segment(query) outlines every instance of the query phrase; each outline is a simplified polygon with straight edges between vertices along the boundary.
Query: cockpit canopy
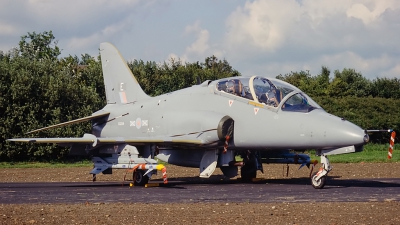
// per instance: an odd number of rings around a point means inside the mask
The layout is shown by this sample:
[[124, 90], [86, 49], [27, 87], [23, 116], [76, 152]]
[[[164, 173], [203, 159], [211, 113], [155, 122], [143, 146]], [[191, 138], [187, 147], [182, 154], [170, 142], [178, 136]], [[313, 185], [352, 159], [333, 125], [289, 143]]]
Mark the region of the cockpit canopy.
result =
[[224, 92], [259, 103], [264, 104], [275, 109], [281, 107], [282, 111], [308, 112], [314, 109], [322, 108], [308, 96], [296, 87], [278, 79], [272, 79], [256, 76], [251, 77], [245, 77], [231, 78], [219, 81], [216, 85], [218, 91]]

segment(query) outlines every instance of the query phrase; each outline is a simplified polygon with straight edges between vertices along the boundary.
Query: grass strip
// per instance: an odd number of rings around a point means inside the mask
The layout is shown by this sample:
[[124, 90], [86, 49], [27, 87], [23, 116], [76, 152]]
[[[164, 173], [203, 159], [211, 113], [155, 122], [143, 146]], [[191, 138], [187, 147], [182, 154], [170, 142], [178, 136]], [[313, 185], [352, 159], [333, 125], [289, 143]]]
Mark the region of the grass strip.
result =
[[[392, 159], [387, 159], [389, 145], [381, 144], [366, 144], [362, 152], [356, 153], [345, 154], [337, 155], [332, 155], [328, 156], [331, 163], [348, 163], [371, 162], [382, 162], [389, 163], [400, 162], [400, 144], [395, 144]], [[11, 162], [0, 162], [0, 168], [58, 168], [81, 167], [92, 167], [93, 163], [89, 160], [82, 160], [84, 161], [72, 162]], [[304, 152], [310, 155], [311, 159], [315, 159], [320, 161], [320, 157], [315, 155], [315, 150], [312, 150]], [[163, 162], [159, 162], [162, 164], [168, 164]], [[240, 157], [236, 159], [239, 160]]]

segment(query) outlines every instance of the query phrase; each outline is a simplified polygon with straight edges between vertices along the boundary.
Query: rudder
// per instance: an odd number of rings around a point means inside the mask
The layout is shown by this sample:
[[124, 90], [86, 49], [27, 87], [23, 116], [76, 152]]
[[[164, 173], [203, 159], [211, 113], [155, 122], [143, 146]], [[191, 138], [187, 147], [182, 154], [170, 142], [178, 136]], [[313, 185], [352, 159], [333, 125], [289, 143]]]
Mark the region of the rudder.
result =
[[103, 74], [106, 94], [107, 104], [125, 104], [148, 98], [150, 97], [143, 91], [136, 79], [127, 65], [125, 60], [115, 46], [110, 43], [100, 43], [100, 50], [102, 65]]

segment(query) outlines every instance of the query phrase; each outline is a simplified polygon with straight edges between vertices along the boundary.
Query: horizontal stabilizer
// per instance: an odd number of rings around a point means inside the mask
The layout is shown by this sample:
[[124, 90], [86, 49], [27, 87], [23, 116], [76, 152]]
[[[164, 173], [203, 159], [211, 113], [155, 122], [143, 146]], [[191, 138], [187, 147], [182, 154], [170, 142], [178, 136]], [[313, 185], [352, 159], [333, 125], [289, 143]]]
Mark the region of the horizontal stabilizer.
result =
[[58, 124], [42, 128], [28, 132], [26, 133], [29, 134], [34, 133], [36, 132], [45, 130], [59, 127], [73, 124], [77, 123], [84, 122], [97, 118], [98, 118], [109, 115], [111, 113], [107, 112], [105, 112], [103, 113], [97, 114], [90, 116], [74, 120]]

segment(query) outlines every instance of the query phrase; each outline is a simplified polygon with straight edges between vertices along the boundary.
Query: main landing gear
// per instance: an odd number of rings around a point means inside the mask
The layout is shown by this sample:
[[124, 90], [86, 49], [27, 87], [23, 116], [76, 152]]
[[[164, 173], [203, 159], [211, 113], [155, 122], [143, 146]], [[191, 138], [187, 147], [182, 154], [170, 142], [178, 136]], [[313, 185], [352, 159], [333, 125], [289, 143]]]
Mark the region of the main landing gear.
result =
[[325, 185], [327, 177], [327, 174], [333, 169], [331, 168], [329, 160], [326, 155], [322, 154], [321, 157], [321, 163], [322, 165], [318, 172], [314, 173], [311, 177], [311, 185], [316, 189], [322, 189]]
[[144, 186], [148, 183], [149, 179], [150, 178], [146, 175], [145, 174], [147, 170], [138, 170], [138, 169], [133, 172], [133, 181], [135, 186]]
[[258, 170], [262, 171], [262, 165], [257, 153], [253, 153], [249, 151], [248, 151], [245, 156], [241, 156], [243, 157], [243, 162], [240, 172], [241, 170], [241, 177], [243, 182], [251, 182], [255, 177], [256, 179], [257, 171]]
[[251, 182], [255, 177], [256, 179], [257, 171], [254, 165], [245, 164], [241, 169], [241, 177], [243, 182]]

